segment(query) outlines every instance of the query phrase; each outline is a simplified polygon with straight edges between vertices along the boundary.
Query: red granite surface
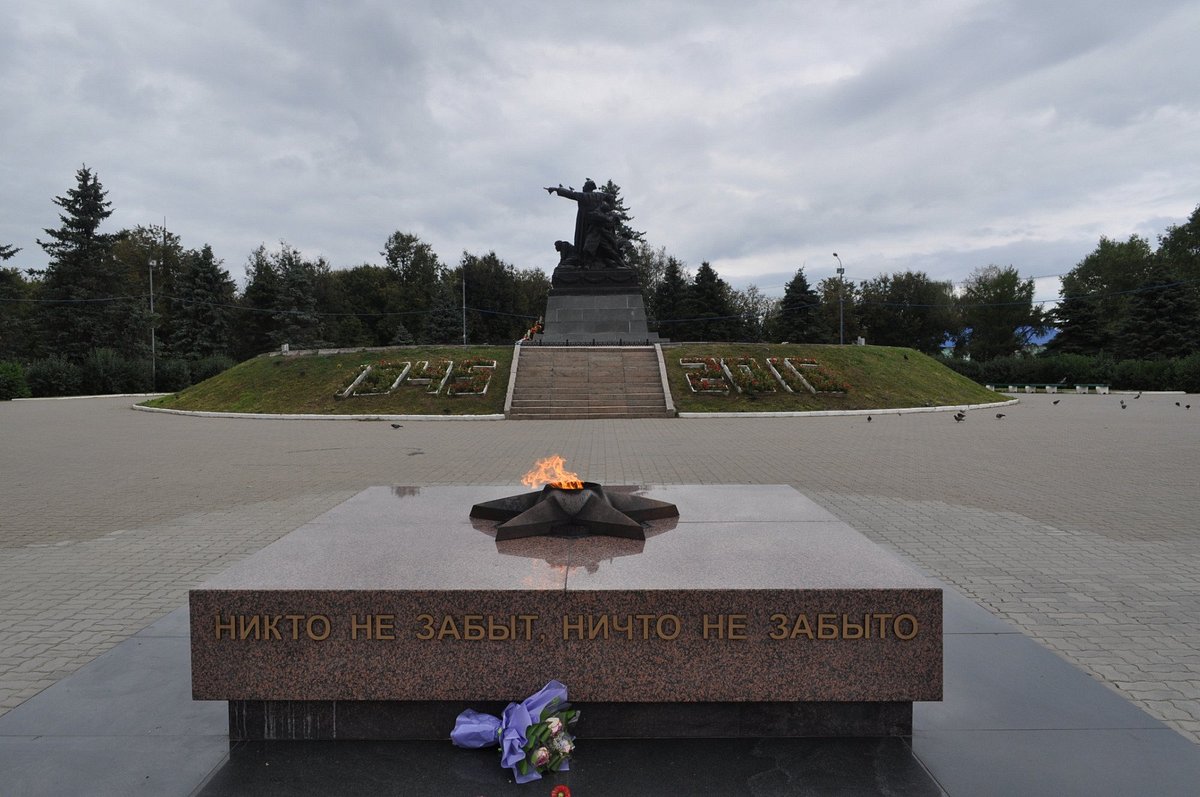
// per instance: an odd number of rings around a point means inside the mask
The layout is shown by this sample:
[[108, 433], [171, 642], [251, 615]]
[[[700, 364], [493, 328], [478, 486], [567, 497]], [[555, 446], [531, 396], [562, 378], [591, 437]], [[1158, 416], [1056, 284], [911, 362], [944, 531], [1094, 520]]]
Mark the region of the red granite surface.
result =
[[[646, 489], [642, 494], [679, 505], [680, 519], [654, 523], [645, 542], [599, 537], [571, 540], [540, 537], [496, 543], [490, 523], [466, 517], [472, 504], [521, 491], [521, 487], [370, 488], [191, 592], [193, 695], [200, 700], [508, 700], [531, 693], [553, 677], [569, 685], [573, 701], [701, 702], [700, 701], [907, 701], [940, 699], [942, 690], [941, 589], [788, 486], [675, 486]], [[900, 624], [909, 641], [896, 638], [894, 622], [874, 620], [872, 638], [811, 638], [794, 628], [803, 614], [814, 637], [867, 615], [912, 615]], [[704, 638], [704, 616], [743, 615], [745, 638]], [[351, 638], [351, 618], [386, 616], [392, 639]], [[510, 629], [515, 616], [519, 639], [487, 639], [487, 618]], [[312, 616], [328, 617], [329, 638], [309, 639], [305, 627]], [[242, 617], [244, 625], [216, 638], [216, 618]], [[324, 636], [324, 621], [313, 620], [314, 636]], [[263, 617], [273, 618], [275, 633], [264, 632]], [[248, 618], [259, 617], [257, 635]]]

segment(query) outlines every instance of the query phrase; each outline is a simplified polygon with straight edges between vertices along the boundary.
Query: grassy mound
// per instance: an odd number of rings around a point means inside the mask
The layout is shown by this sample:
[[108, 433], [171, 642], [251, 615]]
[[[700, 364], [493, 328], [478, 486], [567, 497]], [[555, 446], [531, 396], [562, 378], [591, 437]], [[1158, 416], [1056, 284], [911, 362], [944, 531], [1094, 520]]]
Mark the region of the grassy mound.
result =
[[[683, 344], [664, 346], [669, 384], [677, 409], [682, 412], [750, 412], [878, 409], [988, 403], [1004, 398], [940, 364], [937, 360], [911, 349], [873, 346], [742, 344]], [[758, 367], [766, 372], [768, 358], [815, 361], [825, 374], [846, 387], [845, 393], [829, 392], [812, 393], [801, 388], [791, 393], [783, 390], [772, 377], [765, 384], [774, 384], [775, 392], [710, 393], [694, 392], [689, 384], [687, 372], [680, 363], [681, 358], [724, 358], [727, 364], [738, 358], [753, 358]], [[800, 373], [808, 373], [807, 367], [799, 366]], [[786, 367], [780, 362], [776, 370], [784, 371]]]
[[[512, 347], [415, 346], [338, 354], [262, 355], [183, 391], [144, 402], [148, 406], [198, 411], [298, 414], [423, 415], [502, 414], [512, 357]], [[910, 349], [867, 346], [847, 346], [700, 343], [663, 346], [671, 394], [680, 412], [740, 412], [875, 409], [985, 403], [1003, 398], [929, 357]], [[366, 365], [392, 363], [393, 374], [398, 363], [410, 362], [414, 371], [420, 361], [461, 361], [468, 359], [496, 360], [497, 365], [484, 395], [431, 394], [427, 385], [410, 385], [407, 380], [390, 394], [337, 397]], [[680, 358], [724, 358], [734, 371], [746, 372], [735, 365], [739, 358], [765, 378], [759, 383], [775, 390], [718, 393], [693, 391], [688, 376], [700, 372], [682, 367]], [[783, 390], [768, 372], [768, 358], [778, 358], [776, 370], [787, 371], [783, 360], [816, 362], [816, 366], [795, 365], [817, 386], [844, 386], [845, 392], [810, 392], [799, 386], [795, 393]], [[729, 383], [718, 373], [713, 385]], [[819, 368], [826, 382], [814, 373]]]
[[[263, 355], [244, 362], [218, 375], [178, 393], [144, 402], [146, 406], [199, 411], [298, 414], [371, 414], [388, 415], [411, 414], [448, 415], [490, 414], [502, 413], [512, 359], [512, 346], [486, 347], [415, 346], [334, 354]], [[336, 395], [346, 389], [366, 364], [410, 362], [415, 370], [419, 361], [449, 360], [459, 362], [469, 358], [495, 360], [497, 364], [486, 393], [481, 395], [429, 394], [429, 386], [409, 384], [407, 379], [394, 391], [380, 395], [363, 395], [340, 398]]]

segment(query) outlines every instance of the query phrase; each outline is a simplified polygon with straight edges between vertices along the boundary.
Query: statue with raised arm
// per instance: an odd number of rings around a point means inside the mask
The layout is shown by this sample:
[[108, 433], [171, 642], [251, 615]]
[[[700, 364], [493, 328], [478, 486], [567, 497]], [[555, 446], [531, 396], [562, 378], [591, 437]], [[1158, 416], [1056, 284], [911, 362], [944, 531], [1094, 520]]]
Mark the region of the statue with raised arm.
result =
[[622, 266], [620, 251], [617, 238], [617, 219], [614, 213], [613, 200], [609, 195], [597, 190], [595, 182], [589, 178], [584, 182], [582, 192], [561, 186], [545, 188], [549, 193], [573, 200], [578, 203], [574, 238], [568, 251], [556, 245], [563, 257], [561, 265], [586, 269], [618, 268]]

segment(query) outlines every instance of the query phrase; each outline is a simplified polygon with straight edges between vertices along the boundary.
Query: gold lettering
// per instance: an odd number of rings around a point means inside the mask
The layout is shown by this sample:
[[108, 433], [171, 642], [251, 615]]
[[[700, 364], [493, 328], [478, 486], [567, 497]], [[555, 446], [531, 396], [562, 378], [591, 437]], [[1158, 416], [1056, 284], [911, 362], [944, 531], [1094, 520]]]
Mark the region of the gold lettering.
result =
[[[331, 626], [329, 618], [323, 615], [313, 615], [307, 619], [306, 628], [306, 633], [309, 638], [314, 641], [322, 641], [328, 638], [331, 632]], [[314, 626], [319, 622], [323, 627], [323, 632], [318, 632], [314, 631]]]
[[423, 626], [416, 635], [416, 639], [421, 640], [431, 640], [435, 637], [434, 622], [433, 616], [428, 614], [421, 614], [416, 618]]
[[803, 636], [812, 641], [815, 637], [806, 614], [798, 614], [789, 638], [794, 639]]
[[220, 612], [215, 617], [215, 638], [220, 641], [222, 630], [228, 631], [230, 640], [235, 638], [235, 617], [231, 615], [227, 623], [222, 623]]
[[394, 624], [395, 616], [392, 614], [375, 615], [375, 635], [376, 639], [388, 641], [395, 639], [394, 632]]
[[471, 641], [484, 640], [486, 632], [482, 623], [483, 616], [476, 614], [469, 614], [463, 616], [463, 625], [464, 639]]
[[[528, 641], [532, 639], [532, 635], [533, 623], [539, 619], [539, 615], [533, 614], [535, 615], [518, 615], [517, 619], [521, 621], [524, 625], [524, 639]], [[516, 635], [514, 632], [514, 639], [516, 639]]]
[[626, 623], [624, 627], [622, 627], [617, 616], [613, 614], [611, 621], [612, 628], [615, 633], [625, 633], [627, 639], [633, 639], [633, 632], [634, 628], [633, 617], [629, 615], [625, 615]]
[[280, 618], [278, 615], [263, 615], [263, 638], [280, 640], [281, 636], [276, 626]]
[[863, 625], [851, 622], [849, 615], [842, 615], [841, 622], [841, 637], [844, 639], [861, 639], [864, 635], [864, 630]]
[[769, 639], [780, 640], [788, 638], [789, 634], [788, 616], [777, 613], [770, 616], [770, 621], [776, 624], [776, 628], [768, 634]]
[[[657, 618], [655, 631], [657, 636], [662, 639], [670, 641], [676, 639], [679, 635], [681, 628], [681, 622], [680, 618], [672, 614], [668, 614]], [[672, 629], [670, 632], [663, 632], [664, 622], [670, 622]]]
[[243, 615], [238, 615], [238, 638], [244, 640], [248, 638], [252, 635], [255, 639], [259, 639], [259, 615], [253, 615], [247, 618]]
[[461, 640], [462, 638], [454, 619], [451, 615], [445, 615], [441, 624], [437, 637], [439, 641], [449, 636]]
[[299, 630], [301, 621], [305, 619], [303, 615], [285, 615], [284, 619], [291, 622], [291, 640], [299, 640]]
[[515, 618], [509, 616], [509, 625], [501, 624], [497, 625], [494, 617], [490, 616], [487, 619], [488, 635], [488, 639], [493, 641], [498, 640], [506, 640], [515, 637]]
[[588, 638], [589, 640], [596, 639], [599, 635], [602, 639], [609, 640], [608, 618], [608, 614], [598, 616], [588, 615]]
[[876, 613], [872, 616], [878, 621], [878, 638], [887, 638], [887, 621], [891, 619], [894, 615], [886, 613]]
[[567, 615], [563, 615], [562, 620], [562, 637], [565, 641], [571, 638], [571, 632], [575, 632], [579, 640], [584, 638], [584, 615], [576, 615], [574, 621]]
[[641, 621], [641, 638], [644, 640], [649, 639], [650, 631], [650, 622], [654, 619], [654, 615], [648, 615], [640, 614], [635, 616], [635, 619]]
[[372, 615], [364, 615], [360, 623], [357, 613], [351, 616], [350, 626], [351, 628], [351, 640], [357, 640], [360, 631], [365, 632], [366, 639], [370, 639], [372, 635]]
[[[896, 617], [893, 624], [893, 633], [900, 639], [905, 641], [913, 639], [918, 633], [918, 621], [913, 615], [905, 613]], [[907, 635], [900, 630], [900, 624], [903, 620], [910, 624], [910, 631]]]

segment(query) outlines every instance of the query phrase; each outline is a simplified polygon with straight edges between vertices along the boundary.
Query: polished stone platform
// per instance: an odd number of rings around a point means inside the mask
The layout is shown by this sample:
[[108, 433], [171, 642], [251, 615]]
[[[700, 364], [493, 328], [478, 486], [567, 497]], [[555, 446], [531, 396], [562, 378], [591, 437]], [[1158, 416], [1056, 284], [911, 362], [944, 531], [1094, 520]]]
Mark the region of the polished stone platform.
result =
[[599, 737], [908, 735], [912, 700], [939, 700], [942, 688], [941, 590], [934, 584], [790, 487], [776, 485], [655, 487], [636, 494], [677, 505], [681, 517], [649, 522], [646, 541], [609, 537], [495, 539], [495, 522], [468, 518], [471, 505], [511, 495], [514, 487], [369, 488], [191, 592], [193, 686], [196, 699], [229, 700], [231, 738], [439, 738], [446, 723], [467, 705], [495, 708], [554, 679], [568, 683], [575, 703], [594, 708], [593, 734]]
[[655, 332], [649, 331], [643, 297], [636, 283], [632, 288], [622, 287], [606, 290], [599, 288], [589, 289], [574, 285], [557, 287], [548, 295], [543, 334], [534, 336], [533, 344], [560, 345], [649, 345], [667, 341]]
[[188, 609], [173, 612], [47, 690], [0, 717], [0, 765], [4, 793], [35, 797], [125, 797], [130, 794], [232, 796], [428, 794], [544, 794], [559, 781], [591, 797], [670, 792], [691, 795], [942, 795], [961, 797], [1155, 795], [1159, 797], [1191, 797], [1200, 778], [1200, 748], [952, 589], [944, 589], [945, 691], [943, 702], [915, 704], [913, 737], [819, 739], [601, 740], [590, 738], [585, 715], [570, 773], [532, 785], [515, 785], [490, 750], [464, 751], [445, 741], [228, 742], [225, 706], [190, 699]]

